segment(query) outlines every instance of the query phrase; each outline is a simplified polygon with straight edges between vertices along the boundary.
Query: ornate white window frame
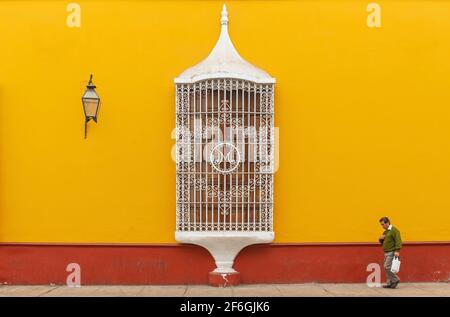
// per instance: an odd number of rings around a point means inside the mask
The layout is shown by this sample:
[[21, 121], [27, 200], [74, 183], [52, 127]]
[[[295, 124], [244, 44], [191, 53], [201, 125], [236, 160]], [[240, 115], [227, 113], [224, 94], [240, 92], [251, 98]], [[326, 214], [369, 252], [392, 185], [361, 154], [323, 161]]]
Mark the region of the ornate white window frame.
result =
[[176, 187], [176, 240], [183, 243], [192, 243], [205, 247], [214, 257], [217, 267], [213, 272], [222, 274], [237, 273], [233, 268], [234, 257], [246, 246], [258, 243], [268, 243], [273, 241], [273, 183], [274, 161], [274, 87], [275, 79], [262, 70], [245, 61], [234, 48], [228, 33], [228, 14], [224, 4], [221, 17], [221, 34], [214, 48], [206, 59], [185, 71], [175, 79], [176, 99], [176, 170], [177, 174]]

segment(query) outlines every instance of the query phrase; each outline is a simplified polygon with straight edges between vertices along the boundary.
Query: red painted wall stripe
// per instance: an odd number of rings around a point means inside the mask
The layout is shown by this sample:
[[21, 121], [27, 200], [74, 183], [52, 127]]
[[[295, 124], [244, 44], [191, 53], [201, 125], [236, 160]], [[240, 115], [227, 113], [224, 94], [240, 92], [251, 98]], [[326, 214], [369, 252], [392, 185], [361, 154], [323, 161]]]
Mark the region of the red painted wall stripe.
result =
[[[65, 284], [68, 273], [65, 269], [69, 263], [78, 263], [81, 267], [81, 283], [85, 285], [106, 284], [207, 284], [209, 272], [215, 267], [211, 256], [203, 248], [190, 245], [116, 245], [102, 244], [90, 245], [86, 244], [70, 245], [38, 244], [0, 244], [0, 283], [15, 284]], [[370, 243], [312, 244], [276, 244], [251, 246], [243, 250], [236, 259], [235, 267], [241, 274], [241, 282], [245, 284], [258, 283], [292, 283], [321, 282], [336, 283], [347, 282], [364, 283], [369, 273], [365, 271], [368, 263], [378, 263], [382, 266], [383, 253], [379, 245]], [[402, 269], [399, 276], [405, 282], [450, 281], [450, 242], [437, 242], [435, 243], [405, 243], [402, 253]]]

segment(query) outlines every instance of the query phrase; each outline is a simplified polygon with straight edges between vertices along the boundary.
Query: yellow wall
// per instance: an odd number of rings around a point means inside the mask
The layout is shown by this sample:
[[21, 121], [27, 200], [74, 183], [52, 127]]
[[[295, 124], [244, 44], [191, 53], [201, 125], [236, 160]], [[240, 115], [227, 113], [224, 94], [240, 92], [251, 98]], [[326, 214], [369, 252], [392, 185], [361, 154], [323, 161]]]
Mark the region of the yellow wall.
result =
[[[197, 1], [80, 1], [82, 12], [81, 28], [66, 27], [66, 1], [0, 1], [0, 242], [126, 242], [157, 243], [174, 242], [175, 218], [175, 166], [169, 154], [172, 146], [171, 131], [174, 126], [174, 95], [173, 78], [186, 68], [206, 57], [218, 37], [221, 2]], [[276, 126], [280, 127], [280, 168], [275, 177], [275, 229], [277, 242], [375, 241], [380, 233], [378, 218], [386, 214], [400, 227], [406, 240], [450, 240], [450, 1], [378, 1], [382, 7], [382, 28], [371, 29], [366, 26], [366, 1], [321, 1], [228, 1], [231, 37], [242, 56], [277, 78], [276, 97]], [[80, 98], [91, 71], [103, 101], [98, 124], [90, 123], [87, 141], [83, 139], [83, 116]]]

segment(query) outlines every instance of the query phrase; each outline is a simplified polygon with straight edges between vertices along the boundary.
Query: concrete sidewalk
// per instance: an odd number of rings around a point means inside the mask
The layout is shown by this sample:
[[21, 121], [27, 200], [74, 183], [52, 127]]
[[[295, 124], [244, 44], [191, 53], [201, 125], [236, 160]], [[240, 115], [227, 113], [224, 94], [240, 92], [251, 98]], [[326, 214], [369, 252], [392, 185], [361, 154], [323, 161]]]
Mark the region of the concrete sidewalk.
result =
[[183, 285], [171, 286], [83, 286], [76, 288], [70, 288], [66, 286], [0, 286], [0, 297], [19, 296], [40, 296], [49, 297], [76, 296], [99, 297], [103, 296], [124, 297], [138, 296], [149, 297], [157, 296], [184, 297], [215, 296], [238, 297], [280, 297], [285, 296], [304, 297], [357, 296], [384, 297], [401, 296], [450, 297], [450, 283], [401, 283], [397, 289], [384, 289], [376, 287], [369, 287], [365, 284], [275, 284], [253, 285], [242, 285], [237, 287], [219, 288], [204, 286], [189, 286]]

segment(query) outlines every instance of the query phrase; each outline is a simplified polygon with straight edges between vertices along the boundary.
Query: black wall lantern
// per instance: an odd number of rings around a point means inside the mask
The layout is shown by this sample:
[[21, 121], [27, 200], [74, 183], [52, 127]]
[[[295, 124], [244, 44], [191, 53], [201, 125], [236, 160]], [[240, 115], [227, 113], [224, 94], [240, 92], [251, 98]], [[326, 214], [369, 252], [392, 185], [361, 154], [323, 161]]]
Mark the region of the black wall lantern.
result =
[[97, 118], [100, 105], [100, 98], [97, 94], [95, 90], [96, 86], [93, 84], [92, 79], [93, 75], [91, 73], [90, 78], [87, 87], [86, 85], [86, 90], [82, 97], [82, 100], [85, 117], [85, 139], [87, 136], [87, 124], [91, 119], [97, 122]]

